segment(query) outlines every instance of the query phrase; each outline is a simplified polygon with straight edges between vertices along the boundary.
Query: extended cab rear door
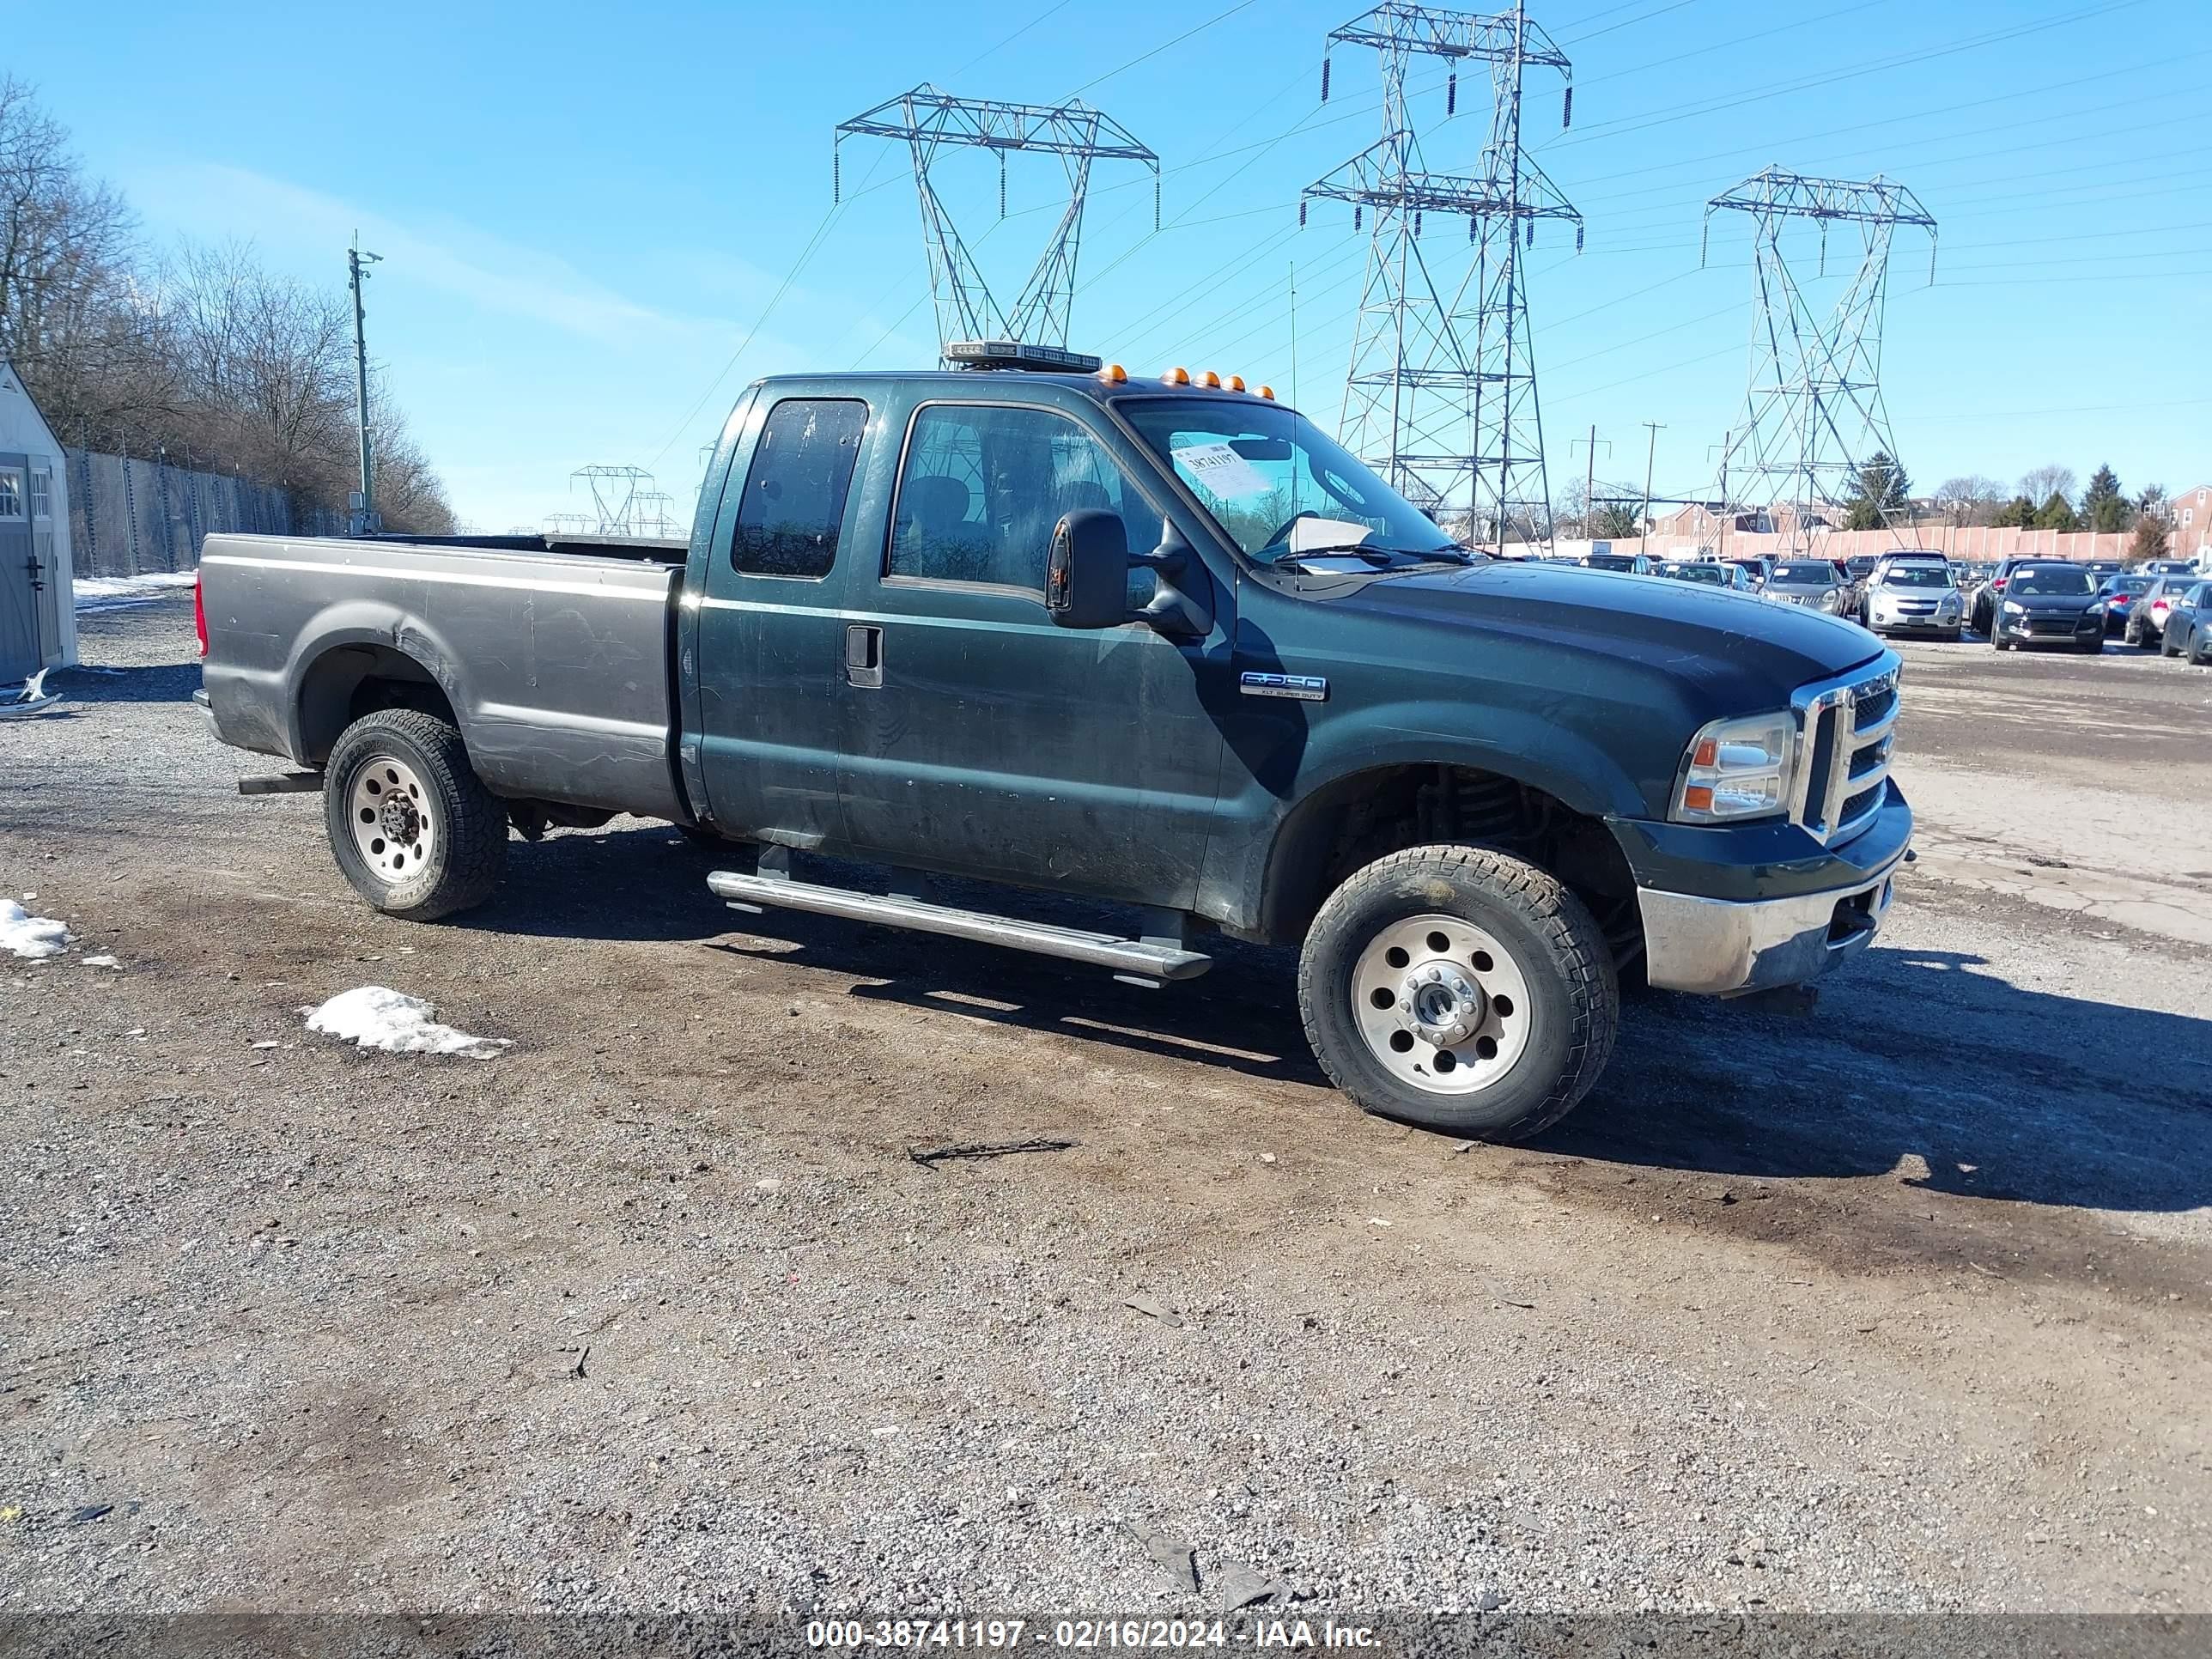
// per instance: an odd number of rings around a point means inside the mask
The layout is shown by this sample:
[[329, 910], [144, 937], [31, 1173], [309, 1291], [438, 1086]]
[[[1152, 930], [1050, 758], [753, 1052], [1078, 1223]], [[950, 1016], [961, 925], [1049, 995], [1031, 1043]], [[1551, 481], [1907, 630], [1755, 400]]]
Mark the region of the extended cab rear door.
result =
[[838, 774], [849, 720], [842, 674], [845, 632], [841, 613], [854, 568], [870, 561], [856, 482], [874, 427], [867, 392], [842, 382], [780, 381], [765, 384], [736, 417], [722, 496], [703, 545], [695, 538], [680, 666], [688, 710], [684, 757], [688, 783], [725, 833], [805, 849], [836, 843], [842, 836]]

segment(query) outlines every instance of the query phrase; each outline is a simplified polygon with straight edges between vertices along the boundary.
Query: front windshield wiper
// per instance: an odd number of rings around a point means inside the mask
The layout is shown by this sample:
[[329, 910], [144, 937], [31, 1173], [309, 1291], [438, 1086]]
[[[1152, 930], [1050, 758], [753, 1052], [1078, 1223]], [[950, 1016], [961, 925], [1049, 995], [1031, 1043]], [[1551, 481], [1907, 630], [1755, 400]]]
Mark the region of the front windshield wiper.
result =
[[1290, 566], [1324, 556], [1350, 556], [1363, 558], [1378, 570], [1389, 568], [1395, 561], [1406, 560], [1423, 564], [1441, 562], [1460, 564], [1473, 564], [1477, 556], [1456, 544], [1420, 550], [1389, 547], [1365, 541], [1355, 544], [1330, 544], [1284, 552], [1269, 562], [1272, 565]]

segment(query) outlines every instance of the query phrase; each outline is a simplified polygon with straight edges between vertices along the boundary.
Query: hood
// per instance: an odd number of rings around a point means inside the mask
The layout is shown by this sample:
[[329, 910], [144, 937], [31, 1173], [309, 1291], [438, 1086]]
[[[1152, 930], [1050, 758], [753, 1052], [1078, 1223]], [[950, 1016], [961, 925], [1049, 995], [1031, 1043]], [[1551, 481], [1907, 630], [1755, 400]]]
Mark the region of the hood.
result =
[[1805, 684], [1832, 678], [1881, 655], [1881, 644], [1858, 625], [1818, 611], [1688, 582], [1545, 564], [1496, 562], [1471, 568], [1361, 582], [1334, 597], [1335, 604], [1404, 621], [1496, 635], [1502, 650], [1527, 641], [1558, 660], [1577, 659], [1593, 674], [1626, 661], [1675, 684], [1712, 717], [1758, 712], [1786, 705], [1790, 693]]

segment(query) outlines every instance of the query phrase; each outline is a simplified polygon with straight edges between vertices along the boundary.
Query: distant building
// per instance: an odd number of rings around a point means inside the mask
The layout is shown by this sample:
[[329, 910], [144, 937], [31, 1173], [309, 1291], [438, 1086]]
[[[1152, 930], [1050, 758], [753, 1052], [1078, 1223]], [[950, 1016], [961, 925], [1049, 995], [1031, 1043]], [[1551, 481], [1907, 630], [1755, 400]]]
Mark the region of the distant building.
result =
[[63, 448], [10, 364], [0, 359], [0, 684], [26, 678], [43, 667], [66, 665], [76, 660], [72, 567], [69, 538], [69, 483]]
[[2169, 557], [2196, 560], [2212, 556], [2212, 484], [2201, 484], [2172, 497], [2174, 526]]

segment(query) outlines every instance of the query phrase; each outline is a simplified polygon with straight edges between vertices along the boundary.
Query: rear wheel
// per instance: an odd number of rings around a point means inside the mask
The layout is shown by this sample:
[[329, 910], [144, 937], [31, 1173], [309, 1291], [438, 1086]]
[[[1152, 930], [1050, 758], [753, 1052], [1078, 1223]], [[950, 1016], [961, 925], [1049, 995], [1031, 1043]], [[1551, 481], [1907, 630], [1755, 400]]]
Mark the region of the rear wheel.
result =
[[1363, 1110], [1491, 1141], [1527, 1139], [1559, 1120], [1583, 1097], [1602, 1072], [1615, 1039], [1620, 993], [1612, 952], [1597, 922], [1580, 900], [1549, 873], [1502, 852], [1445, 843], [1396, 852], [1358, 870], [1324, 902], [1304, 944], [1297, 977], [1300, 1009], [1308, 1037], [1325, 1072]]
[[475, 775], [459, 732], [447, 720], [418, 710], [387, 709], [368, 714], [345, 729], [332, 749], [325, 780], [326, 827], [337, 864], [359, 894], [380, 911], [412, 921], [428, 921], [473, 907], [491, 896], [503, 872], [507, 835], [506, 810]]

